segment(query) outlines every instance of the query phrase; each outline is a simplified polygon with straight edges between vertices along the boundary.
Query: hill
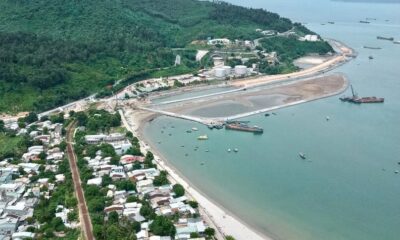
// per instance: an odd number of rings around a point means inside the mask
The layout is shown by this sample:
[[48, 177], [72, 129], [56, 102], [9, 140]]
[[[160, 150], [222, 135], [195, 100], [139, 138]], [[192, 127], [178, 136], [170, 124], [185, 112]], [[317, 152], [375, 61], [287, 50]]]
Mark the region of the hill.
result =
[[[240, 7], [221, 2], [215, 3], [206, 1], [184, 0], [155, 0], [151, 1], [133, 0], [87, 0], [83, 1], [71, 0], [2, 0], [0, 7], [0, 112], [15, 112], [28, 110], [41, 111], [55, 107], [105, 89], [119, 79], [124, 79], [128, 82], [151, 76], [161, 69], [168, 68], [169, 74], [177, 74], [191, 71], [200, 67], [195, 61], [195, 52], [190, 50], [178, 53], [183, 56], [183, 66], [172, 67], [177, 51], [172, 49], [185, 47], [194, 40], [212, 37], [225, 37], [233, 39], [253, 39], [259, 37], [256, 28], [275, 30], [279, 32], [287, 31], [295, 26], [290, 20], [264, 10]], [[308, 33], [307, 29], [300, 25], [296, 25], [301, 31]]]

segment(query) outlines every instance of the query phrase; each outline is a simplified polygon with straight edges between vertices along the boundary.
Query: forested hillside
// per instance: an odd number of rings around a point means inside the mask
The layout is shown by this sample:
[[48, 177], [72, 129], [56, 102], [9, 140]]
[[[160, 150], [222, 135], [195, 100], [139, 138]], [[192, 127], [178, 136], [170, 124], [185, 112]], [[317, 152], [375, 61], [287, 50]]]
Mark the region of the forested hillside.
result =
[[160, 68], [170, 67], [170, 73], [183, 73], [200, 67], [194, 62], [194, 54], [184, 54], [183, 65], [175, 69], [173, 65], [176, 53], [171, 49], [185, 46], [193, 40], [211, 37], [226, 37], [234, 39], [246, 39], [258, 37], [255, 28], [276, 30], [282, 32], [290, 29], [294, 26], [289, 20], [263, 10], [249, 9], [224, 3], [213, 3], [205, 1], [185, 0], [155, 0], [151, 1], [133, 0], [1, 0], [0, 8], [0, 112], [15, 112], [25, 110], [42, 111], [83, 97], [103, 89], [118, 79], [125, 78], [137, 80], [142, 76], [149, 76]]

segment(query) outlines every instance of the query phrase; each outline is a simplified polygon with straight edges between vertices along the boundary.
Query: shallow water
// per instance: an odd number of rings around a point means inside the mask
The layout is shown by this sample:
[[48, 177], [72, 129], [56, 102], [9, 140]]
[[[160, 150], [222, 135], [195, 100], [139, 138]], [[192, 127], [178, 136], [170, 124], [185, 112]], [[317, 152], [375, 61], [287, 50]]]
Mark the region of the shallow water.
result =
[[[359, 240], [380, 239], [400, 239], [400, 210], [399, 206], [400, 188], [400, 174], [395, 175], [394, 170], [400, 170], [400, 81], [400, 46], [387, 41], [376, 40], [376, 35], [392, 36], [400, 40], [400, 4], [345, 3], [341, 2], [302, 0], [245, 1], [255, 7], [263, 7], [302, 22], [309, 22], [308, 27], [325, 37], [341, 40], [359, 52], [358, 58], [336, 70], [346, 74], [360, 95], [365, 96], [375, 95], [387, 98], [385, 104], [355, 105], [340, 102], [337, 97], [333, 97], [276, 111], [277, 115], [268, 116], [259, 115], [243, 119], [264, 128], [264, 135], [222, 130], [210, 130], [203, 126], [185, 121], [162, 117], [155, 120], [145, 129], [147, 136], [179, 171], [207, 195], [256, 228], [280, 239], [323, 240], [352, 239]], [[377, 21], [367, 25], [357, 23], [366, 17], [377, 17]], [[202, 134], [208, 134], [210, 140], [200, 142], [195, 139]], [[363, 45], [383, 47], [382, 51], [365, 49]], [[308, 160], [300, 160], [298, 152], [305, 152]], [[227, 153], [228, 148], [239, 148], [239, 153]], [[200, 130], [189, 134], [185, 131], [195, 126]], [[335, 21], [334, 25], [320, 25], [328, 21]], [[162, 135], [160, 128], [164, 126], [168, 127]], [[194, 151], [194, 146], [199, 146], [199, 151]], [[244, 1], [229, 1], [236, 4]], [[375, 60], [367, 59], [372, 54]], [[330, 117], [331, 121], [326, 121], [326, 116]]]

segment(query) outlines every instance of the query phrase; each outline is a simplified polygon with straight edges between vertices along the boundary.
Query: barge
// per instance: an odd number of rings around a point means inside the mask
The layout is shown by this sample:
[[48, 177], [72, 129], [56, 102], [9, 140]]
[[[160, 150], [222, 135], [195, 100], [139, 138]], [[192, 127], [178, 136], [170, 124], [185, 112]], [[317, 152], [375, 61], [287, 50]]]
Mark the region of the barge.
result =
[[227, 122], [225, 126], [225, 129], [230, 130], [242, 131], [247, 132], [251, 132], [255, 134], [261, 134], [263, 133], [263, 129], [257, 126], [249, 126], [246, 124], [242, 122]]
[[351, 86], [352, 96], [345, 96], [338, 98], [342, 101], [345, 102], [349, 102], [358, 104], [369, 103], [384, 103], [384, 98], [379, 98], [374, 96], [372, 97], [358, 97], [358, 96], [354, 91], [352, 84]]

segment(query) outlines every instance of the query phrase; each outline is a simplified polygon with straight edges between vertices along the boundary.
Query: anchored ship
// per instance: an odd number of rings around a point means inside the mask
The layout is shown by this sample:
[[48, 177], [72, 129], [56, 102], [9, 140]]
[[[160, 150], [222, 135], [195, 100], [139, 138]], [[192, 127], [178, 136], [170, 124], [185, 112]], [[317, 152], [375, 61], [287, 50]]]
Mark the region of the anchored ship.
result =
[[349, 102], [358, 104], [367, 103], [382, 103], [384, 102], [384, 98], [379, 98], [374, 96], [372, 97], [358, 97], [358, 95], [354, 90], [352, 84], [351, 86], [352, 96], [344, 96], [339, 99], [344, 102]]
[[234, 130], [248, 132], [252, 132], [256, 134], [261, 134], [263, 133], [263, 129], [257, 126], [248, 126], [246, 123], [238, 121], [234, 121], [236, 122], [227, 122], [225, 126], [226, 129], [229, 130]]

